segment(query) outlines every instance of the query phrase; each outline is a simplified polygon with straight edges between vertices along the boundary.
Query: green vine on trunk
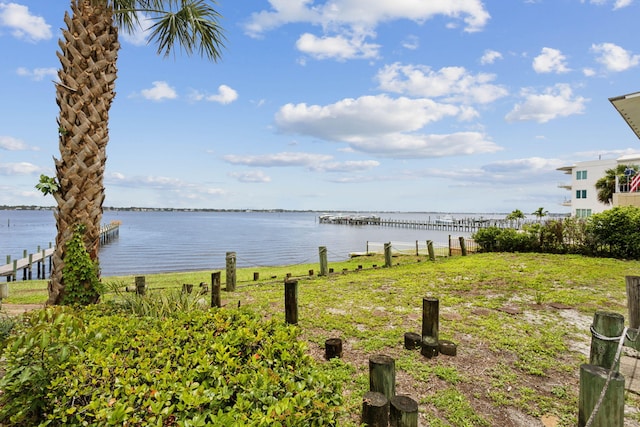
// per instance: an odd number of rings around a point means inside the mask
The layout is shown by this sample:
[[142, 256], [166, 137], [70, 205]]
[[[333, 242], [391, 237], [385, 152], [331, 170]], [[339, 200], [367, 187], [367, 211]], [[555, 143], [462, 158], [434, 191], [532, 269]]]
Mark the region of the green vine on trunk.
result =
[[86, 248], [83, 240], [83, 236], [86, 230], [86, 225], [79, 224], [75, 226], [73, 236], [66, 244], [66, 251], [64, 257], [64, 264], [62, 274], [65, 287], [64, 295], [61, 302], [66, 305], [87, 305], [97, 302], [104, 287], [99, 277], [99, 267], [98, 262], [92, 260]]

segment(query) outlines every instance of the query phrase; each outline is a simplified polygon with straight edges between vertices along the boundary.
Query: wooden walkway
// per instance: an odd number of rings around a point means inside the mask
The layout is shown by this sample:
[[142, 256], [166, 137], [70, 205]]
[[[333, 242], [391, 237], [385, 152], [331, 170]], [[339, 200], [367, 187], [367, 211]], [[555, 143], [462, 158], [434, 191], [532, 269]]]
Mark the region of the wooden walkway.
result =
[[479, 219], [475, 218], [455, 219], [415, 220], [404, 220], [384, 219], [375, 216], [341, 215], [334, 216], [326, 215], [319, 216], [319, 223], [362, 226], [367, 225], [428, 230], [468, 232], [474, 232], [481, 228], [492, 227], [518, 229], [525, 222], [500, 219]]
[[[46, 269], [47, 265], [50, 274], [52, 267], [52, 257], [55, 248], [53, 248], [50, 243], [49, 248], [40, 250], [40, 248], [34, 253], [28, 255], [26, 249], [23, 254], [23, 258], [12, 260], [10, 256], [7, 256], [7, 263], [4, 265], [0, 265], [0, 277], [7, 277], [7, 282], [18, 280], [19, 272], [22, 271], [22, 280], [32, 280], [34, 275], [34, 266], [35, 268], [35, 279], [46, 279]], [[112, 222], [101, 227], [100, 234], [100, 245], [104, 245], [119, 236], [119, 222]]]

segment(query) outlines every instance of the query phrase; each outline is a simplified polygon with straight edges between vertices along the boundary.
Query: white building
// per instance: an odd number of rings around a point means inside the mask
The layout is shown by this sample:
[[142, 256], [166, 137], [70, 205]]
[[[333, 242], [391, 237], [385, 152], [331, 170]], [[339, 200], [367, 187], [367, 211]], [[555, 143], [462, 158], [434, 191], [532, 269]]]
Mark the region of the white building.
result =
[[616, 185], [612, 204], [606, 204], [598, 201], [595, 184], [598, 180], [606, 175], [606, 170], [615, 168], [619, 165], [633, 165], [640, 166], [640, 154], [621, 156], [616, 159], [599, 160], [579, 162], [573, 165], [561, 167], [557, 169], [572, 177], [570, 182], [562, 183], [558, 186], [570, 190], [571, 194], [562, 205], [571, 207], [571, 216], [583, 218], [601, 212], [614, 206], [622, 206], [629, 205], [640, 206], [640, 192], [628, 193], [628, 184], [624, 179]]

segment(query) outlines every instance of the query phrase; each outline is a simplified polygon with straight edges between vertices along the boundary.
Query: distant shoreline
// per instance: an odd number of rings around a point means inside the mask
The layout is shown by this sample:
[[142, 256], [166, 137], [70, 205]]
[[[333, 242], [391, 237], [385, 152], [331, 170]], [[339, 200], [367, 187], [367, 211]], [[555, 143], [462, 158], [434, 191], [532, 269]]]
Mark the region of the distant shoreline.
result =
[[[208, 212], [231, 213], [249, 213], [253, 212], [260, 213], [360, 213], [413, 214], [432, 214], [441, 215], [446, 214], [467, 215], [508, 215], [508, 212], [474, 212], [430, 211], [396, 211], [374, 210], [317, 210], [309, 209], [305, 210], [287, 209], [243, 209], [199, 208], [162, 208], [140, 207], [103, 207], [103, 211], [152, 212]], [[37, 211], [51, 211], [55, 210], [55, 206], [19, 205], [15, 206], [1, 205], [0, 210], [13, 210], [18, 211], [22, 210]], [[563, 217], [568, 216], [568, 213], [548, 213], [546, 217]]]

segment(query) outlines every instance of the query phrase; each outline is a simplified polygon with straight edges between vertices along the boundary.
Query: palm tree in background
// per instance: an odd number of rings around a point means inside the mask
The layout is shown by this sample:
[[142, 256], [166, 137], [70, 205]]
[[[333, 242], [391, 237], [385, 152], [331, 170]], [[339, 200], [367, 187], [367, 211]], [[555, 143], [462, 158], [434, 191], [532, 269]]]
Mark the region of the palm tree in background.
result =
[[[606, 204], [611, 204], [613, 199], [613, 194], [615, 193], [616, 177], [620, 184], [626, 184], [628, 179], [636, 173], [638, 173], [638, 166], [632, 165], [617, 165], [616, 168], [605, 170], [605, 176], [596, 181], [595, 186], [597, 193], [597, 198], [599, 202]], [[628, 170], [633, 170], [634, 174], [629, 176], [624, 173]]]
[[539, 221], [545, 216], [548, 214], [548, 211], [545, 211], [543, 207], [539, 207], [537, 210], [532, 213], [532, 215], [536, 216], [538, 218], [538, 222]]
[[189, 55], [195, 52], [216, 62], [219, 58], [224, 39], [214, 0], [71, 0], [70, 11], [65, 12], [64, 25], [57, 55], [61, 64], [56, 85], [56, 101], [59, 107], [58, 117], [60, 158], [55, 160], [56, 178], [45, 179], [43, 192], [53, 194], [57, 204], [55, 215], [57, 234], [49, 292], [48, 304], [61, 304], [65, 294], [65, 281], [63, 275], [67, 243], [74, 236], [74, 230], [83, 229], [83, 242], [91, 260], [97, 262], [100, 228], [103, 210], [104, 190], [103, 180], [106, 161], [106, 148], [109, 138], [108, 128], [110, 107], [115, 96], [115, 82], [117, 75], [117, 58], [120, 47], [118, 40], [118, 30], [131, 33], [140, 28], [139, 14], [145, 14], [152, 22], [149, 32], [149, 42], [157, 45], [157, 52], [166, 56], [175, 52], [174, 46]]

